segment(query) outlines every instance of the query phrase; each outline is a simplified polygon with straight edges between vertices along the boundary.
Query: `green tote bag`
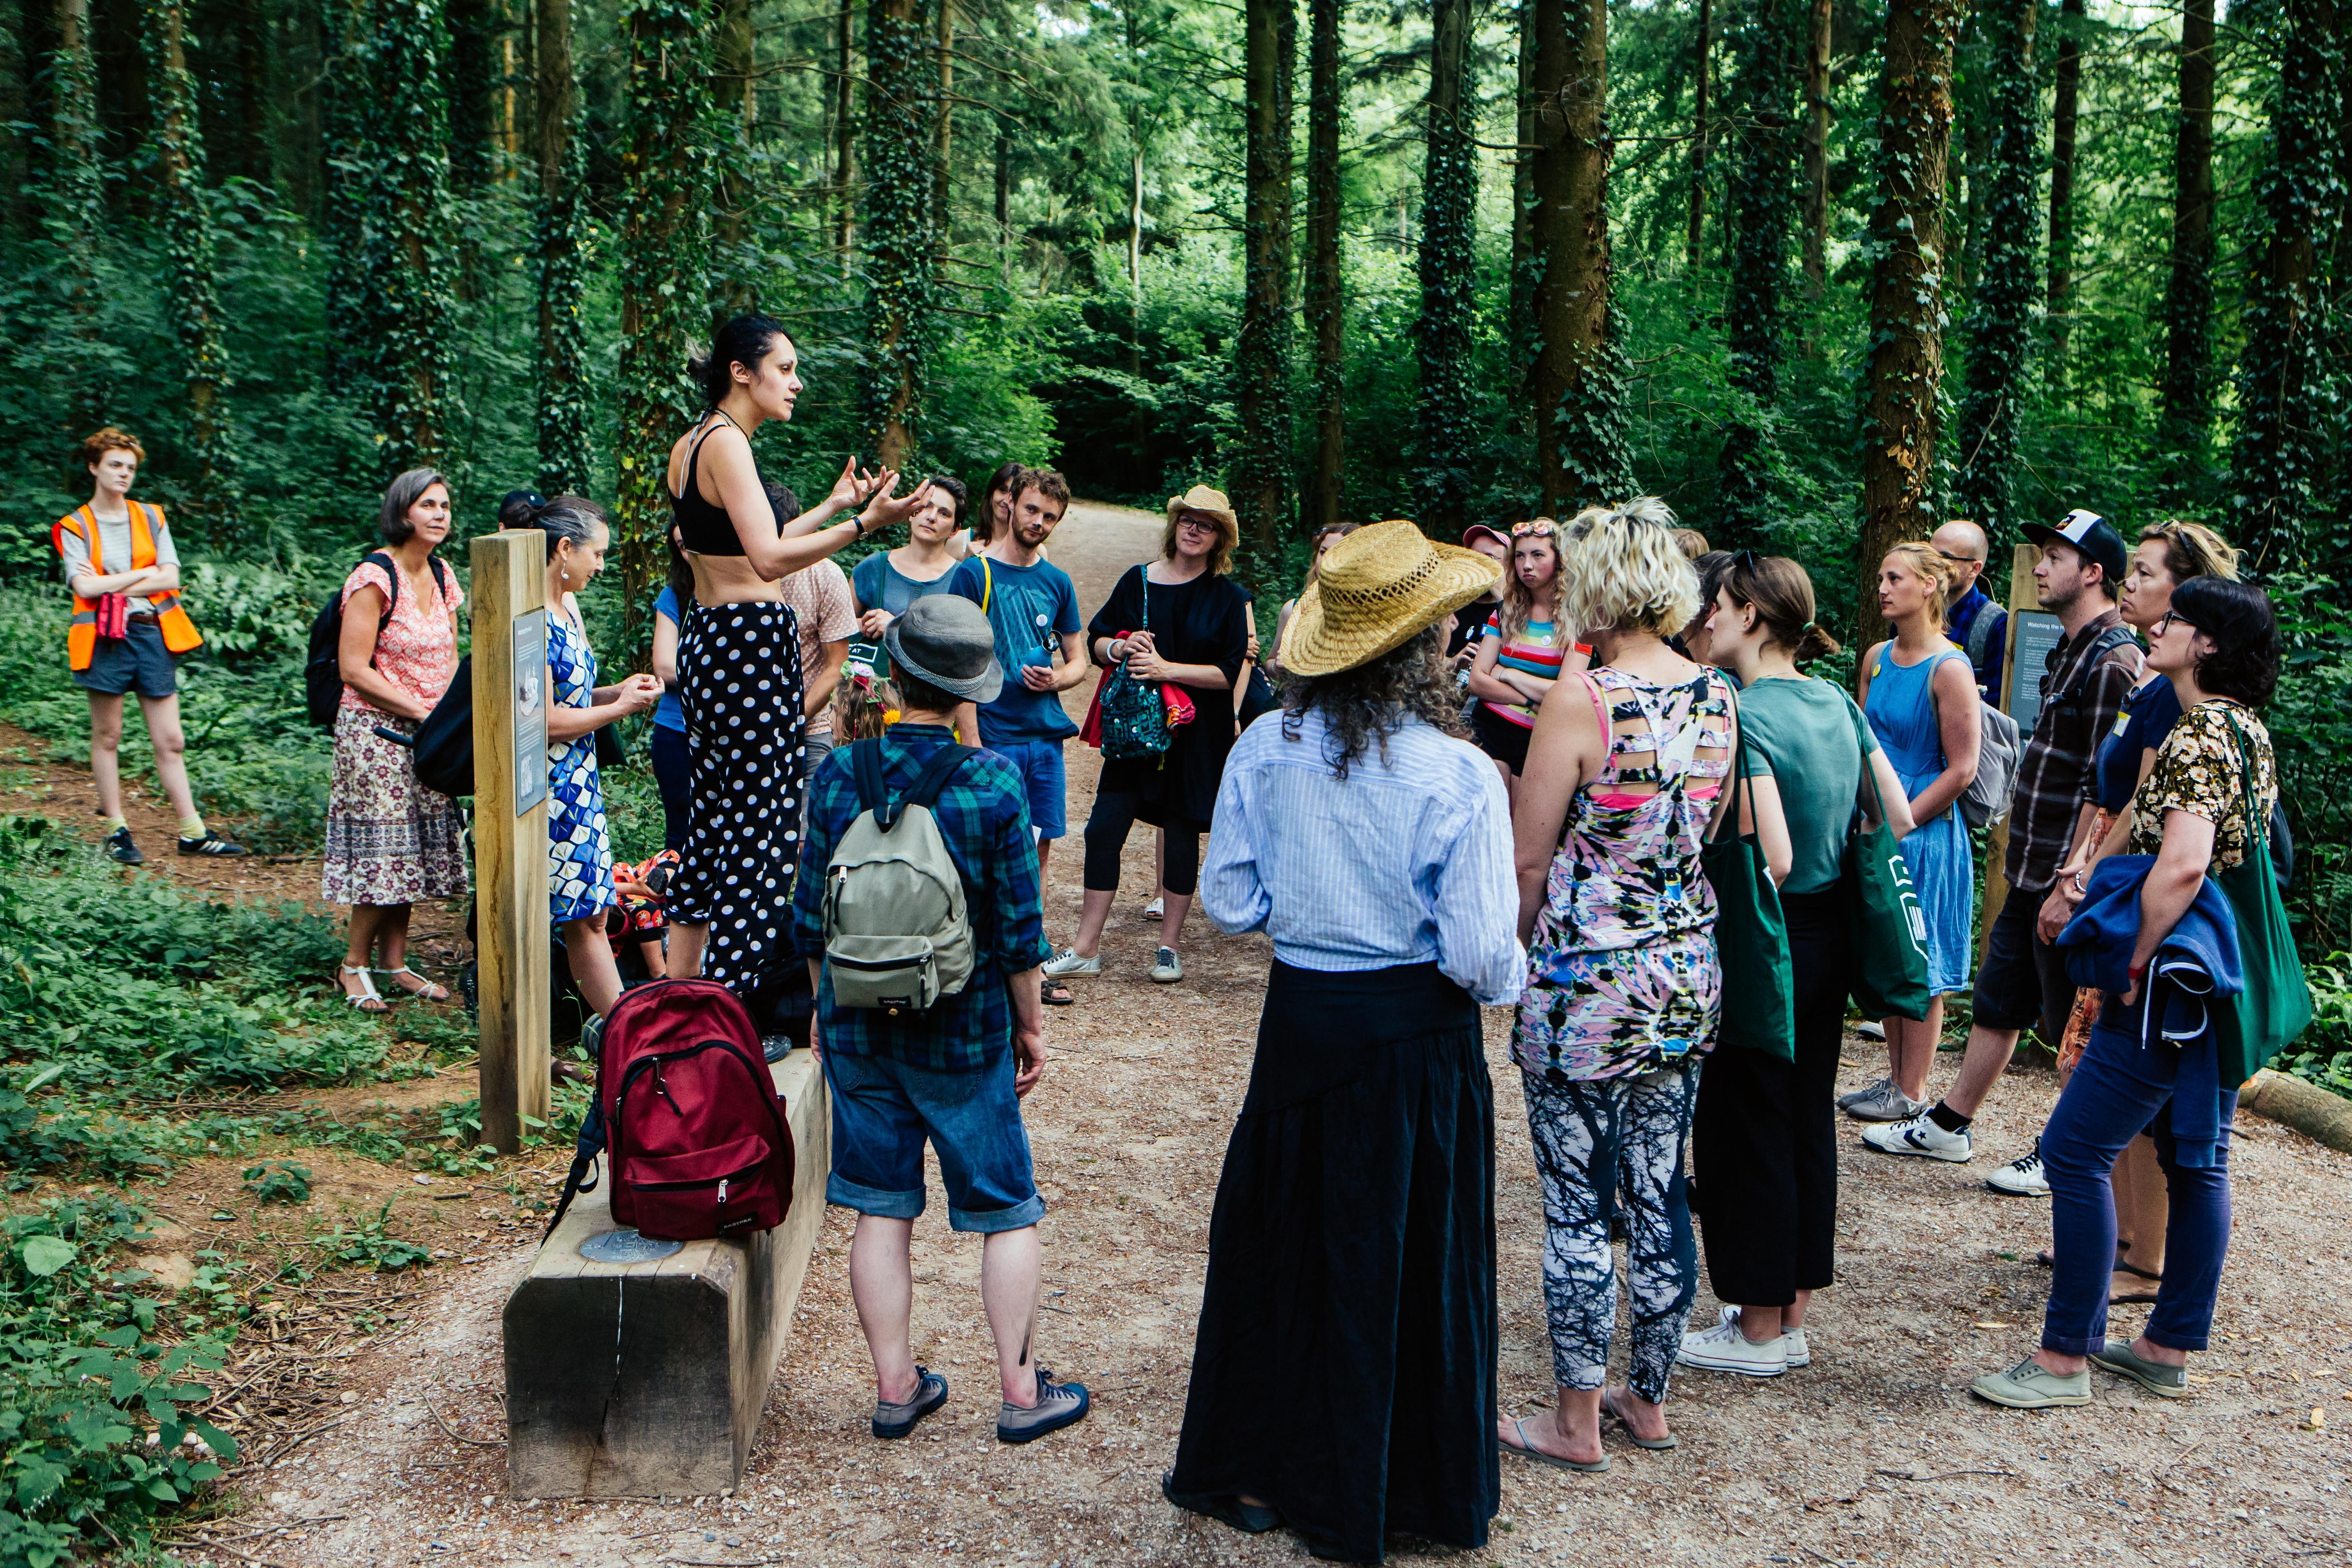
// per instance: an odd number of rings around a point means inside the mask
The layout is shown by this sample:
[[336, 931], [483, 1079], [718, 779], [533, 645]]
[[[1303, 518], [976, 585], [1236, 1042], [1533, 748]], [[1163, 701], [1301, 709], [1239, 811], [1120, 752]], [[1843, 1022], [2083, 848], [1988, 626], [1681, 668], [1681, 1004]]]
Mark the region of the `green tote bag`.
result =
[[2314, 1017], [2310, 992], [2280, 893], [2268, 843], [2266, 816], [2256, 811], [2250, 752], [2244, 732], [2232, 715], [2230, 725], [2238, 752], [2250, 838], [2246, 854], [2239, 866], [2213, 875], [2235, 912], [2245, 988], [2221, 1015], [2217, 1039], [2220, 1069], [2225, 1088], [2243, 1084], [2308, 1026]]
[[1793, 1061], [1793, 984], [1784, 911], [1755, 834], [1739, 832], [1740, 815], [1749, 806], [1749, 789], [1744, 766], [1744, 739], [1736, 742], [1732, 765], [1735, 796], [1713, 839], [1702, 847], [1702, 868], [1715, 893], [1717, 909], [1716, 932], [1722, 978], [1718, 1045], [1744, 1047]]
[[1843, 856], [1841, 884], [1846, 898], [1854, 953], [1853, 999], [1865, 1018], [1900, 1017], [1924, 1022], [1932, 1000], [1928, 989], [1924, 913], [1895, 835], [1888, 825], [1863, 731], [1864, 715], [1848, 700], [1878, 814], [1876, 826], [1864, 825], [1858, 811]]

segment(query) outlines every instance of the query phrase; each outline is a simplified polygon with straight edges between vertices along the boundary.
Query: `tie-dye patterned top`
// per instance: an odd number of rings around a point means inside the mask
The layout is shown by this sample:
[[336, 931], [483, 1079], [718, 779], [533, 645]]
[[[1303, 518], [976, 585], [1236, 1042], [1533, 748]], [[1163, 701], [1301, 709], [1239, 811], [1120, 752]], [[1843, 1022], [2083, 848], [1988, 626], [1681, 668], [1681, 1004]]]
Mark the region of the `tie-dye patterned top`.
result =
[[1652, 1070], [1711, 1048], [1719, 1020], [1721, 983], [1715, 940], [1716, 903], [1700, 862], [1705, 832], [1730, 761], [1733, 721], [1728, 683], [1709, 670], [1679, 686], [1654, 686], [1615, 668], [1602, 667], [1583, 679], [1612, 744], [1603, 773], [1572, 797], [1529, 947], [1529, 977], [1516, 1019], [1512, 1048], [1524, 1069], [1577, 1079], [1610, 1079]]

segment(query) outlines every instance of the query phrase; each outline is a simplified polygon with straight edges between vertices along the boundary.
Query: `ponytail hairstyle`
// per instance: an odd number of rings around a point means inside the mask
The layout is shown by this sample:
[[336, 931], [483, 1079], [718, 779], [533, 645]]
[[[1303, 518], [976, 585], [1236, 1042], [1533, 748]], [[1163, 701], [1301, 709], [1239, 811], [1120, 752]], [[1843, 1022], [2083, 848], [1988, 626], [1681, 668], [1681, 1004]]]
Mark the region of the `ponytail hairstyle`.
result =
[[604, 510], [587, 498], [569, 493], [560, 495], [535, 510], [516, 526], [537, 528], [547, 535], [547, 551], [551, 559], [558, 543], [586, 544], [601, 526], [609, 526]]
[[717, 333], [707, 354], [689, 357], [686, 372], [701, 390], [706, 413], [718, 407], [733, 388], [732, 367], [738, 364], [753, 373], [785, 332], [779, 323], [761, 314], [751, 313], [733, 317]]
[[1838, 653], [1841, 645], [1825, 630], [1815, 624], [1816, 598], [1808, 574], [1796, 561], [1784, 557], [1759, 557], [1750, 551], [1733, 556], [1718, 584], [1736, 605], [1755, 609], [1772, 646], [1788, 650], [1799, 664]]
[[1953, 564], [1925, 542], [1906, 541], [1891, 546], [1884, 557], [1900, 558], [1912, 572], [1928, 584], [1931, 597], [1929, 609], [1940, 626], [1942, 616], [1950, 603], [1956, 574]]

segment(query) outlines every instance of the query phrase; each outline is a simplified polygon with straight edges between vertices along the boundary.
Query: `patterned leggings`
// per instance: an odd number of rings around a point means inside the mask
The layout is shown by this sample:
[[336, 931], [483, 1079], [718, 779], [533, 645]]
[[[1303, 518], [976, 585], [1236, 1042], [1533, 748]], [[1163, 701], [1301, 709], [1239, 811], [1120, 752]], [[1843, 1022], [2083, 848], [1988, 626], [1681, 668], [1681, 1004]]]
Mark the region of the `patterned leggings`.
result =
[[1550, 1072], [1523, 1074], [1530, 1131], [1544, 1189], [1547, 1226], [1543, 1276], [1558, 1384], [1590, 1391], [1604, 1385], [1617, 1306], [1617, 1281], [1609, 1235], [1618, 1202], [1623, 1201], [1632, 1305], [1631, 1389], [1645, 1401], [1663, 1402], [1696, 1286], [1696, 1258], [1683, 1175], [1684, 1152], [1696, 1103], [1701, 1064], [1695, 1058], [1685, 1068], [1612, 1079], [1572, 1080]]

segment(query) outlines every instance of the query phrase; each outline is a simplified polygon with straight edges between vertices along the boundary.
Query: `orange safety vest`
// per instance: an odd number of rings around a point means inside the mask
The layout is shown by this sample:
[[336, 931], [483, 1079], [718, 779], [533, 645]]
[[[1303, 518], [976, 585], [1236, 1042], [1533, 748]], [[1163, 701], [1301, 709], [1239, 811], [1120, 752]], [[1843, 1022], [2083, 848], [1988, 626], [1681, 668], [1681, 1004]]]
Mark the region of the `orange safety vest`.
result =
[[[165, 648], [176, 656], [201, 647], [202, 638], [173, 590], [145, 595], [155, 610]], [[68, 666], [73, 671], [88, 670], [93, 659], [97, 638], [97, 605], [76, 593], [68, 639]], [[106, 575], [100, 550], [97, 518], [87, 504], [58, 521], [53, 529], [53, 544], [62, 552], [62, 538], [68, 531], [89, 546], [91, 575]], [[137, 501], [127, 501], [132, 542], [131, 571], [152, 567], [158, 559], [146, 508]], [[162, 521], [162, 510], [156, 508], [157, 521]]]

